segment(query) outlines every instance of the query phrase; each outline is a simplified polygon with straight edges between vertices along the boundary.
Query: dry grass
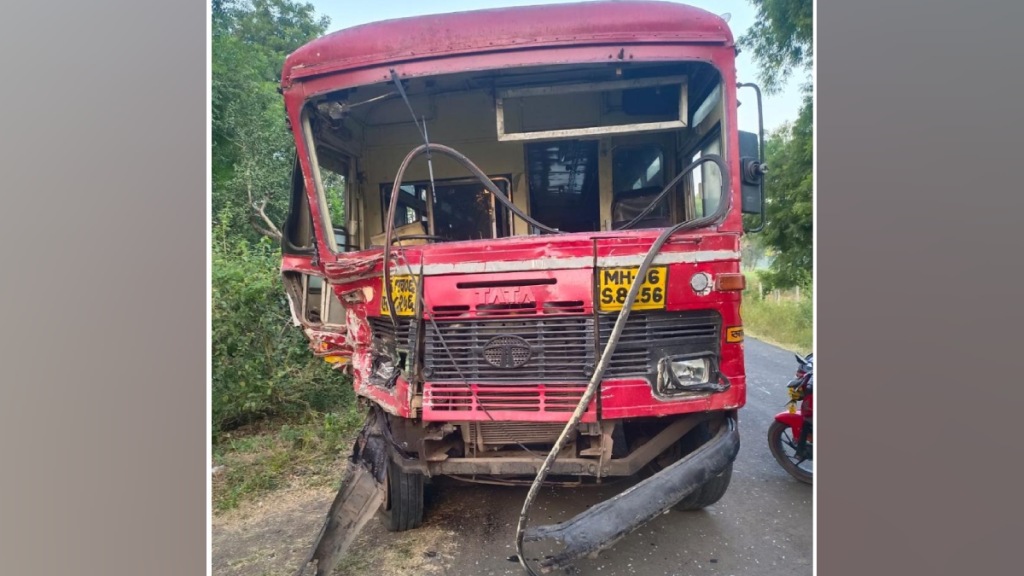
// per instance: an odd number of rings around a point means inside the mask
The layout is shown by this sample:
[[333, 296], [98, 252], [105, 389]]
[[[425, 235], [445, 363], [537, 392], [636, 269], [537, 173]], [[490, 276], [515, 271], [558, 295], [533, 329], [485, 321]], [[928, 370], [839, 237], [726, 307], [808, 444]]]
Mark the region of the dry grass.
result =
[[748, 288], [745, 293], [741, 311], [745, 332], [749, 335], [794, 351], [801, 354], [809, 353], [813, 347], [813, 296], [806, 292], [801, 293], [799, 299], [793, 299], [792, 295], [777, 302], [766, 294], [762, 301], [757, 289], [757, 277], [755, 272], [746, 271]]
[[361, 421], [359, 413], [353, 411], [344, 415], [334, 413], [310, 415], [305, 422], [276, 423], [268, 422], [224, 434], [214, 448], [214, 465], [217, 472], [212, 479], [214, 512], [220, 513], [237, 508], [241, 503], [286, 486], [316, 487], [337, 482], [337, 472], [340, 460], [346, 457], [355, 431]]

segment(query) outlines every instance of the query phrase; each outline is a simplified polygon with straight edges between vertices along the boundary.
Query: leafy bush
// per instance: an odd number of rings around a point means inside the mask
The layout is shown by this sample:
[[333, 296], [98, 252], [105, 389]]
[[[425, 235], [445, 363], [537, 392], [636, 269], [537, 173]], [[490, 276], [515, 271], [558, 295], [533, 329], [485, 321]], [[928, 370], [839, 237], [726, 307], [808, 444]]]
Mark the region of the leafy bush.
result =
[[211, 12], [212, 52], [211, 75], [213, 252], [212, 265], [212, 425], [215, 444], [226, 431], [270, 417], [281, 417], [293, 424], [303, 425], [327, 418], [326, 413], [348, 414], [355, 398], [348, 380], [310, 353], [307, 338], [293, 325], [279, 273], [280, 249], [253, 227], [255, 204], [264, 205], [267, 219], [279, 226], [287, 211], [294, 147], [285, 123], [283, 102], [277, 90], [285, 56], [314, 37], [324, 34], [330, 20], [317, 14], [312, 4], [288, 0], [214, 0]]
[[279, 272], [280, 254], [269, 238], [254, 245], [241, 241], [232, 242], [225, 236], [216, 232], [212, 262], [212, 425], [215, 439], [221, 432], [270, 416], [296, 417], [311, 413], [331, 413], [354, 404], [354, 394], [347, 378], [311, 354], [306, 336], [292, 322]]

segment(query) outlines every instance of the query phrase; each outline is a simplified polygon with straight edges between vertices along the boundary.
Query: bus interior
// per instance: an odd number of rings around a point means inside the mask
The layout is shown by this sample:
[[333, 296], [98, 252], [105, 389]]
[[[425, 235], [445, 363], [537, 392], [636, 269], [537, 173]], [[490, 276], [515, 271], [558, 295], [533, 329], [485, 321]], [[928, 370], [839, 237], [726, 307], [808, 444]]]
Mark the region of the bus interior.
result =
[[[430, 142], [453, 147], [479, 166], [516, 207], [541, 223], [564, 232], [611, 231], [638, 215], [679, 171], [706, 153], [726, 156], [723, 147], [724, 108], [721, 77], [717, 69], [705, 62], [651, 63], [620, 62], [605, 65], [566, 65], [504, 69], [402, 79], [402, 91], [392, 82], [347, 88], [311, 100], [304, 109], [301, 129], [309, 150], [326, 230], [335, 231], [326, 241], [337, 254], [383, 246], [386, 216], [397, 169], [408, 152], [424, 142], [423, 125]], [[397, 234], [411, 236], [410, 243], [474, 241], [531, 234], [531, 227], [494, 198], [463, 166], [437, 153], [431, 157], [433, 180], [423, 157], [413, 161], [403, 177], [394, 224]], [[721, 177], [715, 163], [704, 163], [687, 177], [634, 228], [659, 228], [712, 213], [721, 199]], [[284, 228], [286, 252], [308, 252], [312, 243], [311, 221], [297, 161], [291, 215]]]

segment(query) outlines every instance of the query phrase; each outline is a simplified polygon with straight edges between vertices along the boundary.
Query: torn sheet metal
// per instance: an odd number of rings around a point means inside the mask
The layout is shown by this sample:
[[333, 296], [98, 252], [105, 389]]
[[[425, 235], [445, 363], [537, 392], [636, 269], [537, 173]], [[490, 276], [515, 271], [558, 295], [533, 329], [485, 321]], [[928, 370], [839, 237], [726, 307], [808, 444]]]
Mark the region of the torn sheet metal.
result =
[[389, 445], [385, 417], [380, 410], [375, 409], [370, 412], [368, 419], [354, 445], [352, 454], [342, 482], [342, 487], [332, 504], [325, 521], [314, 541], [311, 552], [294, 576], [328, 576], [343, 556], [369, 520], [376, 514], [385, 498], [385, 485], [389, 454]]

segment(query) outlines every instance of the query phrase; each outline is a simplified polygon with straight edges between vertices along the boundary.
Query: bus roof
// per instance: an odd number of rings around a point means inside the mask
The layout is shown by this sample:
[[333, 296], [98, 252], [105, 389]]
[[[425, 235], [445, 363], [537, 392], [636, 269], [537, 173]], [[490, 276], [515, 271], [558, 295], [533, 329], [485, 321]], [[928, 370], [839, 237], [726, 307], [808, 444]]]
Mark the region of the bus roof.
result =
[[604, 0], [588, 2], [490, 9], [387, 20], [343, 29], [307, 43], [286, 58], [282, 75], [283, 86], [305, 77], [441, 56], [564, 45], [584, 45], [630, 43], [699, 43], [732, 44], [732, 34], [724, 19], [702, 9], [672, 2]]

